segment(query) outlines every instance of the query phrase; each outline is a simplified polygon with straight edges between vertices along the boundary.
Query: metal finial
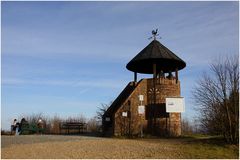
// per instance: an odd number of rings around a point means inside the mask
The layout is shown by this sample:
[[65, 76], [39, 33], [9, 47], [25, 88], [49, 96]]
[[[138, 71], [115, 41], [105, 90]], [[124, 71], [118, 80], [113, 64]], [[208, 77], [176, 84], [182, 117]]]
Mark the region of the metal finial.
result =
[[155, 41], [156, 40], [156, 36], [157, 36], [158, 29], [154, 30], [152, 30], [152, 34]]
[[[156, 37], [160, 34], [157, 34], [158, 30], [157, 28], [156, 30], [152, 30], [152, 37], [148, 38], [148, 39], [152, 39], [153, 38], [155, 41], [156, 39]], [[159, 37], [160, 39], [162, 38], [160, 37]]]

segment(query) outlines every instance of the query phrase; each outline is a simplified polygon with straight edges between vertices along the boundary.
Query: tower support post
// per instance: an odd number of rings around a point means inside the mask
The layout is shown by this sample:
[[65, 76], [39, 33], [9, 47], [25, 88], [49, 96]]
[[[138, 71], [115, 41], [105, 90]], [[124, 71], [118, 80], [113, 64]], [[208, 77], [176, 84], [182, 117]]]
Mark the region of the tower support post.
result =
[[153, 105], [154, 103], [153, 108], [153, 113], [154, 111], [153, 116], [153, 131], [152, 129], [153, 134], [156, 134], [156, 129], [157, 131], [156, 126], [156, 82], [157, 74], [156, 63], [154, 63], [153, 66], [153, 103], [154, 101]]
[[176, 67], [175, 73], [176, 79], [176, 83], [178, 83], [178, 69]]
[[134, 81], [136, 84], [137, 80], [137, 72], [134, 72]]
[[154, 92], [153, 90], [154, 98], [154, 104], [156, 104], [156, 80], [157, 74], [156, 67], [156, 63], [154, 63], [153, 66], [153, 88]]

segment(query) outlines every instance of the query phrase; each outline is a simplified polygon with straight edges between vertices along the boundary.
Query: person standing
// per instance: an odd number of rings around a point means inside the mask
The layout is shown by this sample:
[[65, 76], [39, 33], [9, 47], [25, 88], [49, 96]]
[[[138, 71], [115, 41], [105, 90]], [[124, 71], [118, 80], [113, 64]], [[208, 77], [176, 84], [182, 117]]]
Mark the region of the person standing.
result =
[[18, 122], [16, 122], [16, 130], [15, 135], [19, 135], [20, 131], [19, 126], [20, 128], [20, 123]]
[[24, 129], [25, 128], [27, 128], [25, 127], [29, 124], [28, 123], [24, 117], [20, 120], [22, 121], [19, 123], [19, 133], [22, 133]]
[[42, 135], [44, 127], [44, 123], [41, 117], [40, 117], [37, 124], [39, 133], [41, 133]]
[[19, 135], [19, 121], [18, 123], [17, 119], [14, 119], [12, 126], [12, 129], [15, 133], [15, 135]]
[[16, 132], [17, 118], [16, 120], [15, 118], [11, 126], [11, 131], [14, 135]]

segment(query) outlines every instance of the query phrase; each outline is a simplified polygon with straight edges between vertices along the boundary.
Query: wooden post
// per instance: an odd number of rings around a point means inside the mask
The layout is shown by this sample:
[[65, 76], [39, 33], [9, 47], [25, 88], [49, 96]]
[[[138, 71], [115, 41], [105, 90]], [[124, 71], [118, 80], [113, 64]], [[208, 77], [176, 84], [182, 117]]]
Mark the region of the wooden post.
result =
[[167, 121], [167, 113], [165, 119], [166, 117], [165, 121], [166, 120], [165, 132], [165, 136], [169, 135], [168, 134], [167, 127], [168, 129], [167, 124], [168, 126]]
[[154, 95], [154, 104], [156, 104], [156, 86], [157, 72], [156, 65], [154, 62], [153, 67], [153, 85], [154, 93], [153, 91]]
[[175, 73], [176, 79], [176, 83], [178, 83], [178, 69], [176, 67]]
[[153, 132], [155, 135], [156, 131], [155, 133], [156, 127], [156, 63], [154, 63], [153, 66], [153, 96], [154, 102], [153, 100], [154, 104], [153, 108], [154, 106], [153, 110], [154, 114], [153, 112], [153, 129], [154, 131]]
[[171, 113], [169, 113], [169, 136], [171, 136]]
[[123, 117], [124, 121], [123, 134], [125, 137], [127, 134], [127, 132], [126, 127], [127, 129], [126, 124], [126, 117]]
[[180, 135], [182, 135], [182, 124], [181, 117], [181, 113], [179, 113], [180, 115]]
[[154, 98], [154, 104], [156, 104], [156, 65], [154, 62], [153, 67], [153, 89], [154, 91], [153, 90]]
[[134, 72], [134, 82], [137, 82], [137, 72]]
[[153, 66], [153, 78], [156, 78], [156, 63], [154, 63]]

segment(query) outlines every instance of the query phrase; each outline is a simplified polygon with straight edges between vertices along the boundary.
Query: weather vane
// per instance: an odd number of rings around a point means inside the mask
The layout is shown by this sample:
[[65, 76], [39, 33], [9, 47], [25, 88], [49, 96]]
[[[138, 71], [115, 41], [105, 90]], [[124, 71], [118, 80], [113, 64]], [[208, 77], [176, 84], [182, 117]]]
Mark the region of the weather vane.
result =
[[[152, 39], [153, 38], [155, 41], [156, 39], [156, 37], [160, 35], [156, 33], [158, 33], [158, 29], [155, 30], [152, 30], [152, 37], [148, 38], [148, 39]], [[161, 39], [161, 37], [158, 38]]]

